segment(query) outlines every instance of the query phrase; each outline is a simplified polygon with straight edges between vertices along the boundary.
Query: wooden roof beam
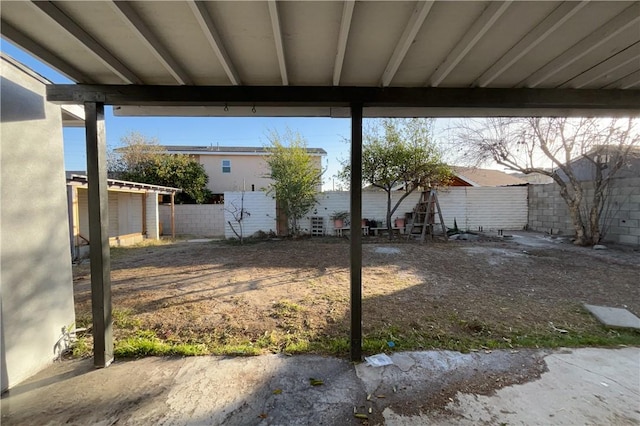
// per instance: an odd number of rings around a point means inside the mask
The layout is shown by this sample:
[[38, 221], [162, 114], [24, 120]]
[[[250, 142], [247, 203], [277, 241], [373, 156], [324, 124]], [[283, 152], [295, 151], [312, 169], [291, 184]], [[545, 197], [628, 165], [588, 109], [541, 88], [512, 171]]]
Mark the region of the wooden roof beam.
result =
[[636, 2], [624, 10], [619, 14], [578, 42], [517, 85], [519, 87], [535, 88], [556, 74], [585, 56], [606, 42], [627, 29], [636, 26], [640, 23], [640, 3]]
[[277, 3], [275, 0], [268, 0], [268, 7], [272, 26], [276, 51], [282, 82], [285, 87], [289, 84], [283, 43]]
[[222, 66], [230, 81], [234, 85], [239, 85], [242, 83], [236, 70], [227, 52], [220, 36], [206, 8], [206, 3], [202, 1], [189, 0], [188, 4], [203, 32], [208, 42]]
[[286, 106], [290, 107], [313, 106], [347, 107], [355, 102], [363, 104], [365, 108], [375, 107], [384, 108], [404, 108], [417, 107], [424, 108], [485, 109], [536, 109], [541, 111], [555, 109], [571, 111], [584, 110], [597, 114], [607, 111], [625, 111], [640, 112], [640, 95], [634, 90], [548, 89], [429, 88], [386, 87], [388, 88], [317, 86], [310, 87], [282, 86], [147, 86], [125, 85], [56, 85], [47, 85], [47, 100], [60, 104], [74, 104], [86, 102], [103, 102], [107, 105], [162, 106]]
[[383, 74], [381, 81], [381, 86], [385, 87], [389, 86], [406, 55], [417, 34], [429, 13], [435, 1], [430, 0], [428, 1], [419, 1], [416, 5], [403, 33], [398, 42]]
[[507, 9], [511, 5], [512, 1], [505, 1], [503, 2], [491, 2], [477, 20], [473, 24], [428, 80], [426, 86], [438, 87], [453, 70], [473, 48]]
[[89, 53], [96, 58], [123, 81], [130, 84], [144, 84], [135, 74], [88, 33], [54, 4], [49, 1], [35, 1], [30, 3], [31, 4], [55, 22], [85, 47]]
[[333, 86], [339, 86], [348, 39], [351, 22], [355, 4], [355, 0], [346, 0], [343, 4], [343, 9], [339, 33], [336, 57], [334, 65], [333, 80]]
[[182, 85], [193, 85], [193, 82], [184, 69], [170, 53], [146, 24], [137, 12], [133, 8], [131, 2], [117, 0], [110, 3], [114, 9], [121, 17], [143, 44], [145, 44], [151, 52], [178, 83]]

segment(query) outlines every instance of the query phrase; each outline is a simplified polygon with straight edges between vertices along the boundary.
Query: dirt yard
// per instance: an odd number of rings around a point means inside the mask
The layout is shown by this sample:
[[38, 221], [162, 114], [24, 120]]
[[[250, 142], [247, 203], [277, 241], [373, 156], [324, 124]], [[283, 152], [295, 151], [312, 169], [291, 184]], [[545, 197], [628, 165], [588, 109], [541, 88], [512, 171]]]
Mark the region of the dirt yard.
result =
[[[487, 239], [441, 243], [392, 242], [365, 237], [363, 248], [363, 324], [365, 353], [389, 350], [429, 349], [486, 350], [497, 348], [640, 344], [640, 332], [604, 330], [580, 305], [586, 303], [626, 308], [640, 315], [640, 253], [628, 249], [599, 251], [564, 244], [533, 234], [523, 233], [511, 240]], [[143, 334], [171, 344], [202, 344], [207, 353], [311, 352], [345, 354], [348, 350], [350, 285], [348, 240], [335, 238], [266, 241], [240, 246], [225, 242], [185, 243], [112, 250], [112, 286], [116, 341]], [[74, 267], [75, 296], [78, 324], [90, 324], [90, 284], [88, 264]]]

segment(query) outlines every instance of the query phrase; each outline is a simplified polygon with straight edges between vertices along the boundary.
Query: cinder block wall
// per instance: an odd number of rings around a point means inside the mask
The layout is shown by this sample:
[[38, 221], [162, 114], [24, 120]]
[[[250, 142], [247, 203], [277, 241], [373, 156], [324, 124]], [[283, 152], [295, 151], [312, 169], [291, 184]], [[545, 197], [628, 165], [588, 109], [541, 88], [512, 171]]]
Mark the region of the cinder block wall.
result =
[[[202, 205], [188, 204], [180, 205], [175, 205], [175, 219], [176, 235], [189, 235], [205, 237], [221, 237], [225, 235], [224, 206], [220, 204], [206, 204]], [[171, 209], [170, 205], [160, 205], [159, 208], [160, 221], [162, 225], [164, 235], [171, 235]]]
[[[609, 202], [605, 207], [601, 223], [606, 233], [603, 241], [607, 241], [637, 246], [640, 245], [640, 177], [638, 178], [616, 179], [613, 183], [609, 197]], [[558, 185], [554, 183], [543, 185], [529, 185], [529, 227], [533, 230], [571, 236], [575, 234], [566, 204], [560, 195]], [[584, 194], [586, 199], [591, 199], [593, 195], [593, 189], [585, 183]]]

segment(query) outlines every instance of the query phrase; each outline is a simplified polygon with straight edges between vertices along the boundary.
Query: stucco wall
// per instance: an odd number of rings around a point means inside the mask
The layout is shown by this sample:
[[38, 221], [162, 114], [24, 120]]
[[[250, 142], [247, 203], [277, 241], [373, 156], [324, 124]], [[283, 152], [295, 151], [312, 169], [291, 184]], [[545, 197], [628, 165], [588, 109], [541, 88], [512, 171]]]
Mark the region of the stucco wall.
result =
[[[268, 186], [270, 179], [266, 178], [268, 172], [268, 168], [262, 156], [236, 155], [213, 156], [207, 155], [199, 155], [199, 161], [204, 167], [209, 179], [208, 188], [215, 193], [222, 193], [226, 191], [251, 191], [253, 184], [255, 192]], [[222, 173], [222, 160], [230, 160], [231, 164], [231, 173]]]
[[1, 104], [0, 123], [0, 223], [1, 337], [0, 354], [2, 390], [12, 387], [52, 362], [60, 348], [63, 327], [73, 326], [74, 320], [73, 292], [64, 168], [61, 116], [60, 107], [47, 103], [44, 84], [2, 59], [0, 63]]
[[[607, 232], [605, 236], [604, 241], [640, 246], [640, 177], [624, 179], [614, 179], [609, 201], [605, 208], [601, 224]], [[559, 186], [555, 183], [543, 185], [533, 185], [529, 187], [529, 227], [533, 230], [571, 236], [575, 234], [566, 204], [559, 194]], [[590, 199], [593, 195], [593, 190], [585, 183], [585, 198]]]
[[[269, 168], [264, 158], [264, 154], [246, 155], [224, 155], [198, 155], [199, 161], [204, 167], [209, 178], [209, 182], [207, 186], [211, 191], [217, 194], [223, 193], [227, 191], [244, 191], [248, 192], [266, 189], [271, 181], [268, 177], [269, 172]], [[231, 164], [231, 169], [230, 173], [222, 173], [222, 160], [230, 160]], [[311, 156], [319, 171], [321, 168], [321, 156]]]

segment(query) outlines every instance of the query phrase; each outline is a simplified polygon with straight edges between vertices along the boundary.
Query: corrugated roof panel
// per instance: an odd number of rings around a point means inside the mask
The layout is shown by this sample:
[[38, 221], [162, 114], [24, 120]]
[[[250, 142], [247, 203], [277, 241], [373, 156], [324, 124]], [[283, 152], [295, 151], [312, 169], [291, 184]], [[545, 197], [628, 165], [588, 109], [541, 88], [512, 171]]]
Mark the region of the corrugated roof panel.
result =
[[444, 87], [471, 86], [474, 82], [478, 78], [535, 27], [551, 12], [558, 6], [558, 2], [544, 1], [546, 2], [513, 2], [488, 31], [478, 41], [469, 52], [451, 72], [440, 86]]
[[290, 84], [295, 85], [331, 85], [342, 12], [342, 4], [338, 2], [280, 2], [279, 6], [284, 48]]
[[386, 2], [356, 3], [353, 15], [340, 85], [363, 86], [378, 86], [384, 71], [402, 34], [415, 6], [415, 2]]
[[459, 2], [439, 2], [434, 5], [422, 26], [392, 82], [392, 86], [401, 86], [405, 87], [418, 86], [424, 86], [429, 78], [440, 64], [445, 60], [448, 54], [463, 36], [469, 26], [473, 23], [486, 7], [487, 2]]
[[[568, 21], [551, 37], [545, 40], [533, 49], [524, 57], [496, 79], [494, 86], [499, 87], [514, 87], [525, 80], [536, 71], [544, 66], [590, 34], [595, 29], [604, 24], [629, 6], [629, 2], [594, 2], [588, 4]], [[549, 87], [544, 82], [538, 87]]]
[[[196, 85], [214, 85], [229, 84], [230, 82], [218, 59], [209, 44], [191, 9], [185, 2], [175, 2], [171, 1], [153, 2], [138, 1], [132, 3], [132, 7], [142, 16], [145, 22], [168, 51], [183, 68]], [[177, 84], [174, 80], [173, 84]]]
[[250, 1], [230, 2], [209, 2], [205, 3], [216, 26], [225, 43], [226, 47], [243, 83], [247, 85], [282, 85], [277, 58], [273, 33], [267, 3], [263, 2]]
[[[579, 59], [546, 81], [545, 84], [551, 87], [557, 87], [563, 84], [569, 80], [597, 65], [605, 58], [611, 57], [632, 45], [640, 41], [640, 24], [636, 27], [629, 28], [612, 39], [610, 43], [597, 47], [582, 58]], [[637, 69], [640, 59], [638, 59], [635, 64]]]
[[146, 84], [175, 84], [175, 81], [148, 49], [130, 29], [125, 26], [122, 19], [108, 2], [90, 1], [79, 2], [75, 1], [56, 2], [56, 5], [88, 32], [104, 47], [114, 55]]

